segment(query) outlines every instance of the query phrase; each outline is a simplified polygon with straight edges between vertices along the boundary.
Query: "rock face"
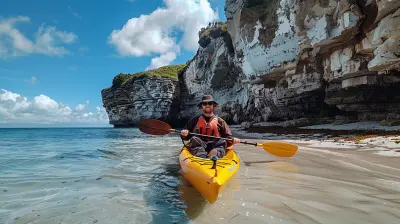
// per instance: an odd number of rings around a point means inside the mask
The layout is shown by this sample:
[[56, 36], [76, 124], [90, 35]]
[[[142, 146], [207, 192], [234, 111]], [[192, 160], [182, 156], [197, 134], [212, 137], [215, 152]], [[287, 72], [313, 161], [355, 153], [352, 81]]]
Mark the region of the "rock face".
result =
[[[200, 32], [199, 49], [184, 71], [179, 76], [179, 82], [164, 93], [162, 89], [152, 90], [151, 94], [166, 94], [166, 102], [176, 102], [177, 108], [173, 115], [169, 114], [172, 103], [166, 103], [164, 109], [160, 111], [141, 109], [154, 104], [154, 97], [149, 97], [145, 89], [140, 90], [142, 84], [133, 85], [124, 91], [104, 90], [103, 98], [109, 96], [106, 106], [113, 123], [124, 124], [124, 115], [119, 112], [126, 102], [118, 99], [124, 94], [136, 95], [136, 102], [148, 102], [131, 108], [130, 114], [138, 114], [134, 117], [148, 116], [167, 117], [176, 121], [184, 121], [198, 113], [196, 105], [204, 93], [212, 94], [221, 106], [217, 112], [230, 123], [241, 123], [252, 124], [256, 122], [297, 120], [301, 118], [302, 122], [310, 118], [317, 118], [321, 121], [330, 119], [320, 119], [324, 117], [335, 118], [344, 122], [360, 120], [378, 120], [387, 126], [400, 122], [400, 34], [400, 1], [386, 0], [227, 0], [225, 7], [227, 23], [214, 24]], [[157, 105], [162, 105], [162, 99]], [[163, 86], [168, 84], [156, 84]]]
[[235, 66], [242, 68], [243, 73], [250, 82], [250, 104], [246, 110], [258, 111], [253, 117], [256, 121], [283, 120], [305, 117], [342, 115], [355, 117], [359, 120], [382, 120], [391, 117], [400, 111], [400, 75], [399, 71], [400, 59], [400, 1], [383, 0], [379, 1], [331, 0], [246, 0], [232, 1], [228, 0], [225, 9], [228, 22], [228, 30], [231, 36], [235, 51]]
[[[213, 24], [204, 32], [207, 34], [200, 35], [200, 46], [196, 54], [189, 64], [185, 71], [179, 77], [181, 91], [180, 96], [181, 101], [180, 112], [176, 118], [180, 120], [185, 121], [196, 115], [199, 111], [197, 105], [200, 101], [203, 94], [212, 94], [217, 101], [221, 106], [216, 112], [221, 115], [222, 106], [226, 107], [232, 104], [244, 104], [247, 99], [243, 97], [246, 93], [242, 83], [244, 77], [240, 68], [235, 66], [234, 61], [234, 51], [230, 36], [226, 31], [219, 32], [227, 25], [223, 23], [221, 24]], [[232, 120], [234, 117], [228, 117], [226, 112], [224, 118]]]
[[139, 121], [144, 118], [152, 118], [164, 120], [170, 122], [175, 120], [170, 118], [172, 114], [177, 113], [176, 109], [178, 108], [179, 98], [179, 86], [177, 81], [174, 81], [168, 78], [156, 77], [150, 77], [146, 78], [138, 79], [117, 88], [110, 87], [101, 91], [104, 107], [105, 107], [109, 117], [110, 123], [117, 127], [127, 127], [136, 126]]

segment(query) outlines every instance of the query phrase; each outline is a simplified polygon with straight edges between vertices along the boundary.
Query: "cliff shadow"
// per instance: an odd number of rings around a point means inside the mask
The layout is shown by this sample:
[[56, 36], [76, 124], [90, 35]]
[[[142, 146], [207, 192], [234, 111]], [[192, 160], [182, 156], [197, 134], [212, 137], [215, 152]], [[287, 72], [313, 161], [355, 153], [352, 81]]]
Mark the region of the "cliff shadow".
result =
[[188, 223], [199, 216], [202, 212], [207, 202], [205, 198], [180, 174], [180, 165], [178, 160], [173, 159], [170, 164], [166, 164], [161, 168], [165, 171], [154, 175], [149, 181], [148, 189], [144, 193], [144, 199], [152, 215], [152, 223], [156, 224], [161, 223]]

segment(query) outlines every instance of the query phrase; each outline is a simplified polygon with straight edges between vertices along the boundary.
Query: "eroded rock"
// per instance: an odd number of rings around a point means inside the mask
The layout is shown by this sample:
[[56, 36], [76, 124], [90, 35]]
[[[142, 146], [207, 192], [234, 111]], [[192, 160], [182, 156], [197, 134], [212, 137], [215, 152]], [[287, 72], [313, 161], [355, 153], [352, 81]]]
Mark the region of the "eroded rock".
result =
[[184, 71], [180, 73], [178, 82], [148, 80], [146, 85], [139, 82], [124, 89], [103, 90], [103, 100], [113, 124], [124, 124], [149, 116], [173, 119], [177, 121], [185, 121], [200, 112], [196, 105], [204, 94], [212, 94], [220, 105], [217, 112], [230, 123], [241, 124], [245, 127], [262, 123], [280, 122], [285, 126], [296, 126], [331, 121], [343, 123], [359, 120], [378, 120], [387, 125], [397, 122], [397, 117], [391, 114], [400, 114], [400, 1], [384, 0], [227, 0], [225, 7], [227, 22], [214, 24], [200, 32], [199, 41], [199, 49]]
[[173, 116], [176, 111], [179, 95], [179, 86], [177, 82], [167, 78], [150, 77], [148, 78], [138, 79], [121, 87], [115, 88], [110, 87], [102, 91], [102, 97], [104, 106], [108, 114], [110, 123], [117, 127], [125, 127], [136, 126], [141, 119], [146, 118], [152, 118], [172, 121], [176, 119]]

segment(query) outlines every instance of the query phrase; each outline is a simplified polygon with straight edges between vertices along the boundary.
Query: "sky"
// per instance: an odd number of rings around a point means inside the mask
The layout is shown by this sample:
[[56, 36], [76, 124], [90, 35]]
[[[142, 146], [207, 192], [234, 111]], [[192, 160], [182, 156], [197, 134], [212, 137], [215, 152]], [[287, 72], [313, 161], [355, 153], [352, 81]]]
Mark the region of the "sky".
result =
[[198, 31], [210, 22], [217, 21], [226, 21], [224, 13], [224, 0], [116, 0], [112, 1], [44, 0], [29, 1], [15, 0], [2, 0], [0, 11], [0, 127], [65, 126], [108, 126], [108, 117], [102, 105], [101, 90], [110, 86], [115, 75], [122, 73], [134, 73], [166, 65], [184, 63], [194, 56], [198, 48]]

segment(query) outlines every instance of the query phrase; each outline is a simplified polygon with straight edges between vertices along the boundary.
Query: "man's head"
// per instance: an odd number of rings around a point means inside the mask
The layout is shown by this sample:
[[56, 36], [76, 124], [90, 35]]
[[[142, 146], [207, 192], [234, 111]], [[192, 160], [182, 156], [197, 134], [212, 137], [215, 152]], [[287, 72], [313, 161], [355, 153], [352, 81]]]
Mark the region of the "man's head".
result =
[[214, 101], [212, 96], [210, 95], [203, 95], [202, 100], [198, 105], [198, 106], [202, 111], [205, 114], [212, 114], [217, 107], [218, 107], [218, 103]]

